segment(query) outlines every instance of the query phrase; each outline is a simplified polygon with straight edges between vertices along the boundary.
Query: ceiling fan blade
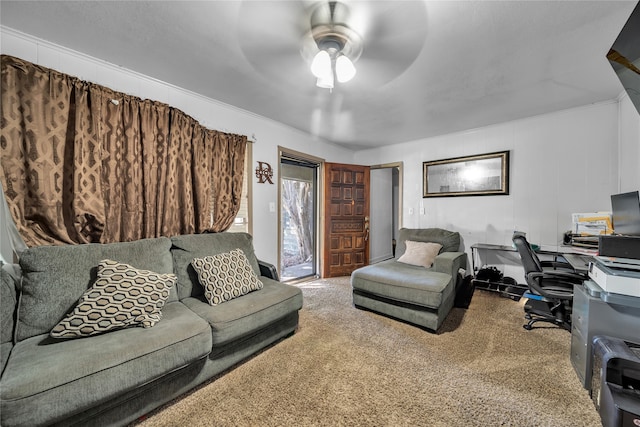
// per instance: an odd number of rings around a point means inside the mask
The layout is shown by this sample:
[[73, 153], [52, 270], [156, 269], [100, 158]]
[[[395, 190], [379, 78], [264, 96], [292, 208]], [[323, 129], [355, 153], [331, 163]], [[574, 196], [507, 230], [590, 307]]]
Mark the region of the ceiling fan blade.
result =
[[333, 17], [335, 23], [345, 24], [362, 38], [362, 53], [355, 59], [356, 77], [348, 84], [352, 87], [361, 87], [364, 82], [369, 88], [382, 86], [402, 74], [417, 58], [426, 39], [426, 8], [424, 2], [412, 1], [381, 1], [343, 1], [340, 6], [324, 1], [244, 1], [239, 10], [239, 22], [244, 23], [239, 38], [240, 47], [246, 58], [256, 72], [272, 82], [294, 83], [301, 88], [315, 83], [314, 78], [308, 78], [310, 61], [316, 48], [315, 43], [309, 35], [312, 25]]
[[[360, 81], [376, 87], [386, 84], [400, 75], [411, 66], [420, 54], [427, 37], [427, 11], [424, 2], [404, 1], [380, 1], [361, 5], [368, 10], [361, 12], [367, 16], [368, 22], [362, 27], [364, 44], [363, 52], [356, 64]], [[354, 15], [360, 11], [354, 7]]]
[[[309, 2], [293, 1], [244, 1], [240, 7], [237, 19], [242, 23], [238, 37], [240, 48], [247, 61], [254, 69], [257, 74], [262, 75], [267, 81], [287, 83], [296, 82], [309, 75], [308, 66], [301, 54], [304, 35], [310, 31], [309, 10]], [[299, 82], [305, 86], [313, 84], [313, 80]]]

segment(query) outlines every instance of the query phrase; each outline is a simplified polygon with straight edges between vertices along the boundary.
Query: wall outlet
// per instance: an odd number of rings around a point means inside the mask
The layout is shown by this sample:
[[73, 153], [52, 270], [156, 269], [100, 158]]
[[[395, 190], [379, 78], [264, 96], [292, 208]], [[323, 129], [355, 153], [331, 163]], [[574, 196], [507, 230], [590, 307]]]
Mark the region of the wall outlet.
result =
[[409, 215], [413, 215], [414, 214], [414, 210], [413, 208], [409, 208], [409, 212], [408, 210]]
[[420, 210], [420, 214], [423, 215], [425, 214], [425, 210], [424, 207], [421, 207]]
[[275, 204], [275, 202], [269, 202], [269, 212], [274, 213], [275, 213], [276, 209]]

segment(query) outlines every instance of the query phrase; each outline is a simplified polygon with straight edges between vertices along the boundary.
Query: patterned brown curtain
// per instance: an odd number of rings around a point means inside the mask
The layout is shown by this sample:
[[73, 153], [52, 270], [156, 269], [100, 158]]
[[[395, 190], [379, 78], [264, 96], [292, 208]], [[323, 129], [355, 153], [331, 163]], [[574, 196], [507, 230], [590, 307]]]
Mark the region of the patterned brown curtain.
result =
[[8, 205], [16, 225], [27, 245], [129, 241], [142, 238], [225, 230], [231, 225], [239, 207], [247, 137], [227, 134], [207, 129], [189, 116], [164, 104], [130, 96], [3, 54], [1, 84], [0, 175]]
[[245, 154], [246, 148], [246, 137], [238, 135], [226, 134], [218, 132], [212, 135], [214, 142], [214, 157], [212, 170], [214, 175], [223, 176], [223, 179], [212, 180], [212, 216], [213, 220], [212, 231], [222, 231], [227, 229], [231, 226], [240, 207]]

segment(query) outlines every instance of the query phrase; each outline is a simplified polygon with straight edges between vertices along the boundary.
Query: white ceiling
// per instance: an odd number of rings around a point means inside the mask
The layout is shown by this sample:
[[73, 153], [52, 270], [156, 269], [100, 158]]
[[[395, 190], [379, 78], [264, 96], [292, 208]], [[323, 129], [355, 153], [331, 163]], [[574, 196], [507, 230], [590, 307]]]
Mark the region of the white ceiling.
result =
[[364, 38], [364, 52], [356, 64], [358, 72], [353, 81], [337, 86], [332, 92], [318, 88], [301, 53], [303, 37], [309, 26], [310, 1], [0, 1], [0, 24], [263, 116], [351, 148], [376, 147], [469, 129], [616, 98], [623, 89], [605, 56], [637, 3], [632, 1], [346, 1], [352, 10], [353, 26]]

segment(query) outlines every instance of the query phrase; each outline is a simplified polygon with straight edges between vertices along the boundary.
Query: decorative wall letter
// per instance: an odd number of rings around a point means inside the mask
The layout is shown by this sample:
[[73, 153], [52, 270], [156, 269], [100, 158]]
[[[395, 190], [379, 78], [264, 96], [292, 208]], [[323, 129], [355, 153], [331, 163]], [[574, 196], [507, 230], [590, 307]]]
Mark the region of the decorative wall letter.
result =
[[258, 161], [258, 166], [256, 169], [255, 174], [258, 179], [258, 183], [264, 183], [268, 182], [271, 184], [275, 184], [272, 180], [273, 174], [273, 170], [271, 166], [266, 162]]

